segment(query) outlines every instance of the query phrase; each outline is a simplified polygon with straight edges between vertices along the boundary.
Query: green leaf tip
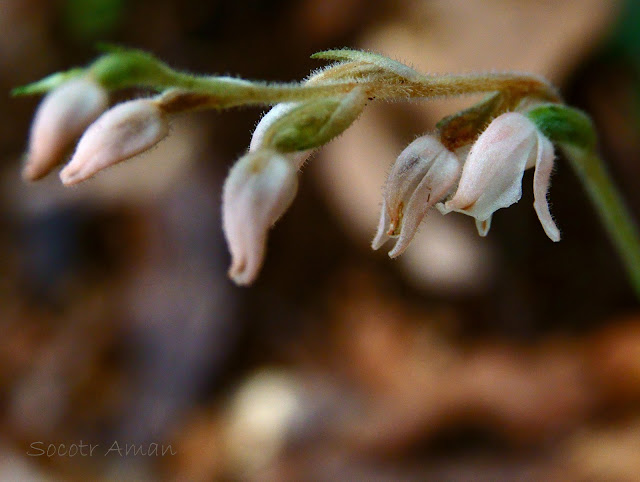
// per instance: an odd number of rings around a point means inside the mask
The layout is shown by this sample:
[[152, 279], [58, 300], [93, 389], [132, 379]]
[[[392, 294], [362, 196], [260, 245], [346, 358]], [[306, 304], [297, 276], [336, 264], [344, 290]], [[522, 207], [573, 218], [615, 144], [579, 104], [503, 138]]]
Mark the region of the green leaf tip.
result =
[[552, 141], [559, 144], [567, 144], [587, 150], [593, 150], [596, 144], [597, 138], [593, 124], [589, 116], [580, 110], [563, 105], [557, 104], [546, 104], [532, 109], [526, 113], [527, 117]]

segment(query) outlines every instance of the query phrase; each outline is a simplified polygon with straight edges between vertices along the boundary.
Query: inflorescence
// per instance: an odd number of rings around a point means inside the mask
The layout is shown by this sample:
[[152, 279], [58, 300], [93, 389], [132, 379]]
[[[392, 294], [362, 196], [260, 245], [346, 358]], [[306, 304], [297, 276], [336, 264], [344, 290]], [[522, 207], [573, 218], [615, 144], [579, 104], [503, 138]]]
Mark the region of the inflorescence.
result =
[[[400, 153], [386, 180], [378, 229], [371, 246], [376, 249], [395, 237], [390, 257], [399, 256], [408, 246], [427, 212], [434, 207], [443, 214], [458, 212], [473, 217], [481, 237], [488, 233], [494, 211], [515, 204], [521, 198], [523, 171], [533, 167], [534, 208], [548, 238], [559, 242], [560, 233], [549, 211], [547, 196], [557, 148], [562, 150], [580, 176], [621, 253], [637, 289], [640, 285], [640, 258], [637, 232], [595, 151], [596, 136], [590, 119], [582, 112], [564, 105], [556, 89], [540, 76], [515, 73], [425, 75], [382, 55], [346, 49], [325, 51], [312, 56], [334, 62], [300, 83], [264, 83], [223, 76], [200, 76], [177, 72], [144, 51], [111, 48], [89, 66], [59, 73], [13, 91], [18, 95], [47, 93], [34, 118], [23, 177], [31, 181], [42, 178], [63, 161], [69, 148], [80, 138], [71, 159], [59, 173], [64, 185], [78, 184], [103, 170], [149, 149], [167, 136], [172, 116], [182, 112], [207, 109], [222, 109], [243, 105], [273, 106], [257, 124], [248, 150], [231, 169], [223, 188], [223, 226], [233, 261], [228, 275], [239, 285], [249, 285], [257, 278], [263, 262], [268, 231], [290, 206], [296, 194], [298, 171], [313, 152], [346, 130], [372, 100], [406, 100], [485, 93], [484, 100], [438, 122], [434, 131], [420, 136]], [[156, 95], [124, 102], [109, 108], [109, 92], [133, 86], [146, 88]]]

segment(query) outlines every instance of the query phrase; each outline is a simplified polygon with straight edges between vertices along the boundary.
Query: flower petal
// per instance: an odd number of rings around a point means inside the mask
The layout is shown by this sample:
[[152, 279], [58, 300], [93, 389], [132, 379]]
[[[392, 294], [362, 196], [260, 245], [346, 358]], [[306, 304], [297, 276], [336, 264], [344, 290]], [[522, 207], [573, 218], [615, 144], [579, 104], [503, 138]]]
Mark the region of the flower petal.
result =
[[545, 232], [550, 239], [555, 242], [560, 241], [560, 233], [550, 213], [548, 204], [547, 197], [553, 165], [555, 157], [553, 145], [544, 135], [538, 132], [538, 145], [534, 176], [534, 208]]
[[386, 204], [383, 198], [383, 203], [382, 203], [379, 223], [376, 234], [373, 240], [371, 245], [373, 250], [377, 250], [390, 239], [390, 237], [387, 232], [390, 221]]

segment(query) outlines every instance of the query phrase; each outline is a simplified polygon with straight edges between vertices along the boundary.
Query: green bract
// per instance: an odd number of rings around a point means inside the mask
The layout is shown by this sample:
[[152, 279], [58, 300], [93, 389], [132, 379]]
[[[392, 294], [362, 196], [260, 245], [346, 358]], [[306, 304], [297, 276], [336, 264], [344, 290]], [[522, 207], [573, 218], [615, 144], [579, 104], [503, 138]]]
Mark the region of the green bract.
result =
[[555, 143], [562, 144], [568, 144], [585, 149], [590, 150], [595, 148], [597, 138], [593, 124], [590, 118], [583, 111], [563, 105], [555, 104], [546, 104], [529, 110], [526, 114], [534, 123], [542, 133]]
[[366, 97], [362, 89], [356, 88], [350, 93], [340, 98], [321, 99], [303, 103], [275, 122], [266, 133], [263, 142], [265, 146], [270, 146], [281, 152], [290, 152], [301, 151], [321, 146], [340, 134], [353, 123], [362, 111], [365, 105]]

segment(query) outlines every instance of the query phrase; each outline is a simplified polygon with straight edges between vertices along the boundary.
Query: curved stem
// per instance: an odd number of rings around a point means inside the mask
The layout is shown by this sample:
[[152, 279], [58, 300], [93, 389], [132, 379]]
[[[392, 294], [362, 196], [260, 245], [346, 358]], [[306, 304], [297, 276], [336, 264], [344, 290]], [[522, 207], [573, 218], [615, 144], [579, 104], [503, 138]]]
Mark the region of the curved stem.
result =
[[533, 97], [552, 102], [561, 102], [560, 95], [554, 87], [542, 78], [530, 74], [512, 73], [481, 73], [479, 74], [449, 74], [434, 76], [422, 76], [415, 84], [413, 97], [433, 97], [452, 96], [466, 94], [484, 93], [498, 91], [511, 94], [515, 97]]
[[622, 199], [600, 157], [592, 150], [587, 150], [566, 144], [560, 144], [571, 165], [585, 186], [588, 194], [617, 250], [623, 261], [626, 268], [636, 295], [640, 300], [640, 233], [627, 207]]

